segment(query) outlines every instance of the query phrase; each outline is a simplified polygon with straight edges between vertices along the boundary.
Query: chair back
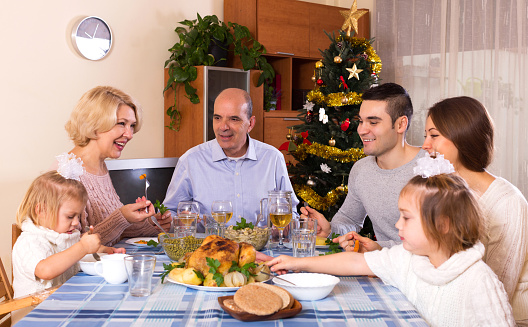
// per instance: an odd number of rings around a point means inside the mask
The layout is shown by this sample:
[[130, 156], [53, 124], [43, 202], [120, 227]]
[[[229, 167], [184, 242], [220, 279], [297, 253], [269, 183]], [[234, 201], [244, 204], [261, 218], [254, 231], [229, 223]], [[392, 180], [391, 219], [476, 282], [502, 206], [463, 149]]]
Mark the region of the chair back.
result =
[[[1, 302], [12, 300], [14, 295], [13, 289], [6, 273], [3, 263], [0, 258], [0, 298]], [[0, 327], [6, 327], [11, 326], [11, 317], [9, 312], [0, 315]]]
[[17, 224], [12, 224], [12, 248], [13, 248], [19, 236], [21, 235], [22, 231], [18, 226]]

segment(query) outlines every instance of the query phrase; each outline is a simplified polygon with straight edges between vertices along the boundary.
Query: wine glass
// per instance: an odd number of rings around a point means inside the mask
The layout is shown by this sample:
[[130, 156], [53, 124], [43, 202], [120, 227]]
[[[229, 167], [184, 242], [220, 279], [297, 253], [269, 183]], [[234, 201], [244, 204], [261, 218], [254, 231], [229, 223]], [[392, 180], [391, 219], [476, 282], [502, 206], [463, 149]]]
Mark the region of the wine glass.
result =
[[285, 247], [283, 243], [284, 238], [283, 233], [284, 233], [284, 229], [290, 222], [292, 218], [292, 210], [291, 199], [289, 202], [286, 197], [274, 197], [269, 199], [270, 203], [268, 204], [269, 216], [271, 223], [276, 226], [279, 231], [279, 240], [278, 249], [284, 249]]
[[173, 220], [175, 227], [175, 233], [177, 237], [194, 236], [196, 231], [196, 226], [197, 220], [199, 216], [199, 206], [198, 202], [190, 201], [182, 201], [178, 203], [177, 210], [177, 216]]
[[225, 232], [225, 224], [232, 218], [233, 212], [232, 205], [231, 201], [225, 200], [215, 200], [212, 204], [211, 210], [211, 214], [215, 220], [219, 224], [219, 228], [220, 236], [224, 238]]

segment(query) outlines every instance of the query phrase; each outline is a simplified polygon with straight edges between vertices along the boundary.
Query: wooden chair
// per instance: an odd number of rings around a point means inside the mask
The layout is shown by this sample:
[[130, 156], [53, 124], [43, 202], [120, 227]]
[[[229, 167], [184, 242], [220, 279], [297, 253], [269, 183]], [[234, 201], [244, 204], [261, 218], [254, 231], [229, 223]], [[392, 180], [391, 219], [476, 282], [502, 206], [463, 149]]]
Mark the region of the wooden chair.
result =
[[[10, 283], [1, 258], [0, 259], [0, 298], [3, 302], [0, 302], [0, 327], [6, 327], [11, 326], [11, 319], [10, 315], [7, 319], [3, 320], [10, 312], [31, 306], [39, 304], [52, 294], [59, 286], [51, 288], [18, 298], [14, 298], [14, 292], [11, 283]], [[16, 224], [12, 224], [12, 245], [13, 247], [18, 237], [21, 233], [21, 231]]]
[[12, 224], [12, 248], [13, 248], [16, 241], [20, 235], [21, 235], [22, 231], [18, 226], [17, 224]]

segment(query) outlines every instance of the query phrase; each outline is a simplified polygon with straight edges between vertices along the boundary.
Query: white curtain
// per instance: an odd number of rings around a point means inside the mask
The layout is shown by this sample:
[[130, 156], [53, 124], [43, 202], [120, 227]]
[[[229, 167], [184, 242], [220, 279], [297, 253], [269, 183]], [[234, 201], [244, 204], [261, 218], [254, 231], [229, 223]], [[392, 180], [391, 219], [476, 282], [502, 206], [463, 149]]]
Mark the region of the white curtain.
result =
[[484, 104], [492, 116], [496, 127], [495, 156], [490, 171], [509, 180], [528, 197], [528, 99], [528, 0], [375, 0], [375, 7], [372, 17], [372, 26], [375, 46], [384, 66], [380, 75], [382, 82], [394, 82], [406, 87], [412, 98], [415, 112], [408, 137], [409, 142], [414, 145], [421, 145], [423, 141], [425, 118], [427, 109], [436, 102], [447, 97], [466, 95], [476, 98]]

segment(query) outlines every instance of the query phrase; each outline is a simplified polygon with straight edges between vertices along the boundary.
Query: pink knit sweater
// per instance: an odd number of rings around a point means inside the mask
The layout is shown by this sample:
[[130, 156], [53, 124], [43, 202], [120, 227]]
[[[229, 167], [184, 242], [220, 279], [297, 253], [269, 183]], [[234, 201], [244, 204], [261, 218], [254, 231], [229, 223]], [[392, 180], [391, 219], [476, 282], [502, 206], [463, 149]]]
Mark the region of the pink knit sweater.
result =
[[101, 176], [95, 175], [85, 172], [81, 177], [81, 181], [87, 190], [89, 198], [85, 212], [81, 221], [82, 232], [84, 232], [86, 226], [94, 225], [94, 232], [99, 234], [101, 239], [101, 244], [108, 246], [112, 246], [123, 238], [147, 236], [156, 236], [159, 232], [146, 220], [140, 223], [129, 223], [123, 215], [120, 210], [123, 205], [113, 186], [111, 179], [108, 173]]

